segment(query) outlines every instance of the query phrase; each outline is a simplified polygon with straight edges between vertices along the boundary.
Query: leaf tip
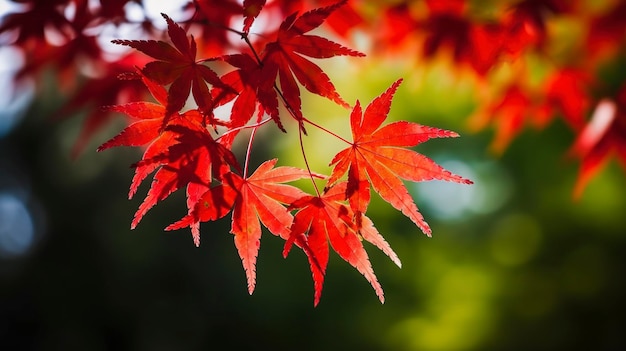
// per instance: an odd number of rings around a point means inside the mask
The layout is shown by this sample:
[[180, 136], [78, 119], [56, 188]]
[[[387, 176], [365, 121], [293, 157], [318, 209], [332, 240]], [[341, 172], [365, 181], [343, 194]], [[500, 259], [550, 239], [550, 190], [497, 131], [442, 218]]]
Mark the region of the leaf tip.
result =
[[283, 258], [285, 258], [286, 259], [290, 251], [292, 246], [296, 239], [296, 236], [292, 234], [291, 233], [289, 237], [287, 240], [284, 245], [282, 255], [283, 253]]
[[252, 295], [255, 289], [256, 283], [256, 273], [254, 265], [253, 267], [247, 267], [246, 266], [245, 271], [247, 278], [247, 287], [249, 295]]
[[200, 246], [200, 223], [198, 222], [194, 222], [191, 226], [191, 230], [193, 241], [195, 246], [198, 247]]
[[288, 256], [291, 248], [291, 244], [287, 245], [289, 244], [286, 243], [283, 249], [282, 255], [285, 260]]

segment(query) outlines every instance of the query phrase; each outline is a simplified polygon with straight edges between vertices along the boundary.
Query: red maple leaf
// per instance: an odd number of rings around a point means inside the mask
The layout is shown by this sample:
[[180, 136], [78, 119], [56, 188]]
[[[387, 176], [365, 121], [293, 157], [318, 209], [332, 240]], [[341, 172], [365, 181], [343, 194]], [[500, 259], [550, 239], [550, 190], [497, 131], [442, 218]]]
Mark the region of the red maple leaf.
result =
[[293, 217], [283, 204], [290, 204], [305, 194], [301, 189], [280, 183], [288, 182], [308, 177], [309, 173], [307, 171], [292, 167], [280, 167], [274, 168], [277, 159], [264, 162], [247, 180], [232, 173], [224, 180], [234, 185], [239, 191], [233, 208], [231, 233], [235, 236], [235, 243], [242, 261], [247, 276], [249, 293], [253, 292], [255, 285], [255, 271], [256, 259], [260, 243], [261, 231], [259, 220], [273, 234], [287, 239], [289, 235], [289, 229], [293, 221]]
[[[158, 168], [159, 164], [155, 162], [147, 162], [167, 152], [168, 148], [175, 143], [175, 134], [163, 127], [166, 115], [167, 91], [162, 86], [155, 83], [139, 72], [143, 82], [158, 103], [141, 101], [105, 107], [108, 110], [125, 114], [135, 121], [125, 128], [117, 135], [101, 145], [97, 151], [102, 151], [112, 147], [123, 146], [138, 146], [147, 145], [142, 158], [145, 163], [135, 165], [135, 174], [130, 187], [129, 199], [133, 197], [142, 181], [151, 173]], [[175, 123], [179, 120], [185, 120], [189, 123], [200, 123], [200, 117], [197, 111], [192, 110], [187, 112], [184, 119], [178, 112], [168, 123]]]
[[129, 198], [133, 197], [142, 181], [155, 170], [154, 180], [146, 198], [137, 211], [131, 225], [133, 229], [149, 209], [178, 189], [187, 185], [188, 209], [193, 209], [200, 195], [207, 190], [214, 174], [220, 175], [226, 172], [227, 165], [238, 167], [234, 155], [227, 149], [213, 139], [204, 126], [202, 114], [194, 109], [181, 114], [176, 112], [169, 118], [164, 105], [168, 95], [163, 87], [142, 76], [143, 81], [159, 104], [142, 101], [108, 107], [113, 111], [124, 113], [137, 121], [131, 124], [114, 137], [99, 147], [98, 152], [116, 146], [140, 146], [148, 144], [141, 161], [135, 164], [135, 173], [130, 187]]
[[158, 168], [154, 176], [151, 187], [146, 197], [136, 213], [131, 225], [133, 229], [149, 209], [175, 191], [190, 184], [191, 189], [188, 188], [188, 209], [193, 209], [201, 194], [208, 189], [213, 179], [219, 179], [232, 167], [239, 168], [237, 161], [231, 151], [213, 139], [213, 138], [202, 124], [202, 117], [195, 109], [179, 115], [176, 120], [170, 121], [163, 133], [167, 150], [151, 157], [146, 157], [150, 149], [146, 150], [143, 159], [134, 166], [145, 169], [140, 174], [148, 174]]
[[[290, 111], [296, 119], [302, 120], [300, 91], [296, 80], [310, 92], [327, 98], [342, 106], [350, 106], [340, 97], [330, 79], [318, 66], [304, 57], [319, 58], [328, 58], [339, 55], [358, 56], [364, 56], [364, 54], [342, 46], [337, 43], [316, 35], [305, 34], [321, 25], [330, 14], [347, 1], [343, 0], [337, 4], [308, 11], [297, 17], [297, 13], [293, 13], [284, 20], [279, 28], [277, 40], [266, 45], [262, 62], [262, 73], [260, 91], [269, 92], [274, 88], [277, 77], [278, 77], [283, 96]], [[279, 110], [269, 110], [270, 115], [277, 116]]]
[[[308, 171], [293, 167], [274, 167], [278, 159], [272, 159], [261, 164], [253, 174], [248, 177], [242, 177], [232, 172], [225, 173], [222, 177], [222, 183], [213, 187], [204, 193], [189, 214], [179, 221], [167, 227], [166, 230], [174, 230], [189, 226], [193, 227], [198, 223], [216, 220], [223, 217], [232, 210], [232, 222], [231, 231], [247, 277], [248, 290], [251, 295], [254, 290], [256, 281], [256, 261], [260, 245], [261, 231], [261, 223], [273, 234], [288, 240], [293, 219], [292, 213], [286, 209], [285, 204], [290, 204], [306, 195], [303, 191], [298, 188], [283, 183], [290, 182], [311, 176]], [[297, 238], [296, 244], [304, 249], [307, 256], [311, 257], [302, 238]], [[315, 261], [310, 263], [315, 266]]]
[[146, 85], [155, 99], [162, 104], [144, 101], [132, 102], [118, 105], [106, 106], [102, 109], [126, 114], [135, 121], [125, 128], [117, 135], [101, 145], [97, 151], [102, 151], [112, 147], [123, 146], [141, 146], [154, 141], [159, 137], [162, 127], [163, 120], [165, 117], [165, 106], [161, 105], [166, 103], [167, 93], [163, 87], [152, 82], [142, 75], [142, 80]]
[[429, 127], [406, 121], [394, 122], [381, 127], [389, 112], [393, 96], [402, 79], [395, 82], [389, 89], [371, 102], [363, 112], [358, 100], [350, 116], [350, 121], [353, 138], [351, 145], [337, 154], [331, 162], [334, 167], [328, 183], [330, 186], [347, 172], [348, 180], [346, 195], [358, 219], [358, 215], [365, 212], [370, 198], [368, 180], [372, 187], [382, 198], [409, 218], [426, 234], [430, 236], [431, 230], [419, 212], [401, 178], [412, 181], [443, 180], [471, 184], [471, 181], [446, 170], [427, 157], [405, 147], [410, 147], [424, 142], [431, 138], [452, 137], [459, 136], [455, 132]]
[[424, 57], [433, 58], [436, 53], [444, 49], [452, 50], [452, 56], [455, 62], [468, 64], [479, 75], [484, 76], [496, 62], [501, 50], [501, 29], [499, 25], [488, 23], [478, 23], [467, 15], [468, 4], [466, 0], [433, 0], [427, 2], [429, 13], [427, 18], [419, 24], [424, 31], [426, 35], [424, 43]]
[[345, 203], [345, 194], [348, 186], [347, 182], [341, 182], [330, 188], [321, 196], [306, 196], [299, 199], [289, 207], [293, 209], [299, 208], [294, 218], [290, 232], [290, 236], [285, 245], [283, 253], [285, 257], [289, 252], [292, 244], [296, 239], [304, 237], [316, 264], [311, 264], [314, 283], [314, 305], [319, 303], [329, 256], [328, 242], [336, 253], [354, 267], [370, 282], [381, 302], [384, 302], [383, 290], [374, 273], [366, 251], [360, 239], [364, 239], [378, 247], [390, 257], [394, 263], [401, 267], [399, 259], [379, 233], [368, 218], [363, 215], [360, 221], [363, 225], [358, 229], [353, 220], [355, 214]]
[[[214, 186], [205, 188], [203, 193], [198, 197], [196, 202], [191, 206], [188, 214], [178, 221], [166, 227], [165, 230], [174, 230], [186, 227], [190, 227], [192, 232], [193, 239], [196, 246], [200, 246], [200, 239], [199, 224], [202, 222], [214, 221], [224, 217], [232, 210], [235, 200], [238, 195], [238, 190], [228, 183], [224, 182]], [[225, 179], [228, 173], [224, 173], [221, 177]]]
[[284, 131], [278, 115], [278, 99], [273, 87], [266, 84], [262, 84], [262, 68], [259, 63], [251, 56], [247, 54], [224, 55], [221, 59], [238, 69], [222, 75], [220, 79], [232, 89], [213, 88], [211, 92], [217, 107], [218, 106], [234, 101], [231, 111], [229, 128], [236, 128], [245, 125], [252, 117], [258, 106], [261, 107], [260, 114], [266, 110], [278, 125], [280, 129]]
[[206, 116], [212, 117], [213, 103], [207, 83], [227, 89], [229, 88], [220, 80], [216, 73], [196, 59], [197, 48], [193, 36], [188, 40], [185, 30], [164, 14], [162, 14], [168, 25], [168, 34], [174, 46], [162, 41], [148, 40], [112, 40], [113, 43], [132, 47], [158, 60], [147, 63], [142, 70], [144, 75], [162, 85], [170, 84], [166, 109], [167, 116], [182, 109], [191, 91], [200, 111]]

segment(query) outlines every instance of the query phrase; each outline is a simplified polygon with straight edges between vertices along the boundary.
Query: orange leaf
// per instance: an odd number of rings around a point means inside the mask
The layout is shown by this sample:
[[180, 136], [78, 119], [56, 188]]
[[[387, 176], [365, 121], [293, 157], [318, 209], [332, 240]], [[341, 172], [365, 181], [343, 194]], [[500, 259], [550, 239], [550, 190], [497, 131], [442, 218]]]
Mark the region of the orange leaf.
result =
[[430, 236], [431, 230], [421, 215], [401, 179], [414, 181], [443, 180], [471, 184], [471, 181], [446, 170], [430, 159], [414, 151], [402, 148], [417, 145], [431, 138], [448, 137], [458, 137], [457, 133], [403, 121], [396, 122], [380, 127], [388, 115], [393, 95], [401, 82], [399, 79], [388, 90], [372, 101], [363, 112], [358, 101], [350, 116], [351, 127], [354, 141], [349, 147], [339, 152], [331, 161], [331, 165], [335, 165], [329, 180], [330, 186], [348, 171], [348, 184], [346, 194], [352, 208], [358, 216], [367, 206], [364, 199], [369, 199], [369, 188], [360, 185], [368, 179], [374, 189], [382, 198], [409, 218], [426, 234]]
[[[285, 244], [284, 255], [287, 255], [294, 240], [304, 236], [316, 264], [311, 264], [314, 283], [314, 305], [319, 303], [329, 256], [328, 242], [339, 256], [354, 267], [370, 282], [381, 302], [384, 303], [384, 296], [382, 288], [375, 275], [367, 254], [362, 244], [358, 229], [350, 220], [355, 216], [351, 209], [343, 203], [347, 186], [347, 182], [342, 182], [330, 188], [322, 196], [306, 196], [295, 202], [291, 208], [300, 208], [294, 218], [289, 239]], [[397, 257], [371, 224], [370, 219], [363, 219], [367, 224], [366, 239], [373, 242], [392, 258], [395, 263], [399, 265]]]

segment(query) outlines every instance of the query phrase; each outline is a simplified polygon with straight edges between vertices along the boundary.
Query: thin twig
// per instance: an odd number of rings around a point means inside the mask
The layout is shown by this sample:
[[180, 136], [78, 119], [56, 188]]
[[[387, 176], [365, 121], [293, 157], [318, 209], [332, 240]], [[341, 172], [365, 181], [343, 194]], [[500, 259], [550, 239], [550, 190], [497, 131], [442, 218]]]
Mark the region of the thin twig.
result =
[[309, 174], [310, 179], [313, 184], [315, 191], [318, 197], [322, 197], [316, 183], [314, 179], [314, 177], [309, 165], [305, 150], [304, 149], [303, 140], [303, 136], [302, 138], [303, 133], [301, 129], [299, 131], [299, 138], [301, 150], [306, 167], [307, 170]]
[[329, 130], [324, 127], [317, 124], [306, 118], [303, 118], [303, 121], [308, 123], [317, 128], [329, 134], [346, 143], [352, 145], [353, 143], [333, 132]]

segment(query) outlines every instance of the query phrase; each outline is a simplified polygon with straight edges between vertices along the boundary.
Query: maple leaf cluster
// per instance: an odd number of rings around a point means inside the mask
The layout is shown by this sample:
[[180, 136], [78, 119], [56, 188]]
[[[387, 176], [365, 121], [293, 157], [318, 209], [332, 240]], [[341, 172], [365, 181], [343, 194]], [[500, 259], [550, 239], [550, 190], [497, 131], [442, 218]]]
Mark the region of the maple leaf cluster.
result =
[[[471, 182], [449, 172], [410, 148], [431, 138], [456, 137], [456, 133], [402, 121], [384, 124], [400, 80], [365, 107], [344, 101], [328, 76], [314, 61], [339, 56], [361, 57], [365, 55], [318, 34], [324, 32], [349, 42], [354, 32], [366, 33], [373, 42], [372, 55], [394, 55], [426, 61], [448, 58], [455, 70], [475, 76], [479, 94], [478, 108], [468, 121], [471, 129], [495, 128], [492, 150], [502, 153], [527, 124], [542, 129], [559, 116], [576, 136], [568, 155], [581, 159], [581, 169], [573, 194], [580, 196], [591, 179], [614, 154], [626, 170], [626, 77], [617, 77], [618, 85], [599, 78], [602, 69], [623, 61], [626, 54], [626, 4], [622, 1], [608, 0], [594, 7], [583, 1], [523, 0], [486, 4], [468, 0], [442, 0], [379, 2], [319, 0], [270, 1], [258, 0], [196, 0], [180, 5], [180, 20], [148, 17], [141, 0], [92, 1], [82, 0], [14, 0], [0, 22], [0, 45], [9, 45], [24, 52], [25, 61], [14, 80], [54, 72], [67, 101], [54, 115], [65, 118], [80, 110], [89, 111], [73, 151], [76, 156], [113, 117], [121, 113], [128, 116], [129, 125], [97, 150], [120, 146], [142, 147], [143, 157], [135, 165], [129, 195], [132, 199], [143, 181], [152, 174], [152, 185], [130, 224], [134, 229], [151, 208], [177, 190], [186, 190], [188, 214], [166, 229], [190, 228], [195, 245], [200, 244], [200, 224], [232, 215], [232, 232], [252, 293], [255, 285], [255, 265], [263, 226], [286, 241], [285, 255], [294, 243], [307, 254], [315, 284], [315, 304], [319, 300], [328, 258], [329, 245], [368, 279], [381, 299], [383, 295], [361, 244], [363, 238], [387, 253], [399, 266], [399, 260], [366, 215], [372, 190], [428, 234], [432, 233], [402, 181], [444, 180], [465, 183]], [[277, 164], [277, 159], [269, 160], [250, 173], [248, 169], [256, 131], [272, 124], [284, 132], [298, 132], [302, 140], [308, 127], [317, 128], [346, 143], [347, 147], [329, 159], [332, 169], [329, 175]], [[325, 129], [302, 111], [302, 92], [316, 94], [353, 111], [349, 114], [352, 142]], [[287, 183], [309, 177], [316, 192], [311, 195]], [[112, 28], [136, 34], [134, 39], [103, 40]], [[234, 141], [249, 137], [246, 155], [233, 154]], [[298, 131], [288, 131], [283, 124], [285, 113], [298, 124]], [[229, 106], [228, 118], [216, 118], [215, 109]], [[543, 64], [545, 73], [536, 78], [532, 65]], [[322, 191], [316, 187], [319, 181], [326, 182]]]
[[[456, 137], [456, 133], [402, 121], [384, 124], [400, 80], [365, 107], [344, 101], [328, 76], [314, 61], [339, 56], [361, 57], [365, 55], [319, 34], [324, 32], [348, 41], [357, 30], [370, 36], [374, 55], [402, 54], [420, 63], [447, 58], [456, 72], [475, 76], [479, 105], [468, 124], [476, 130], [496, 129], [492, 149], [501, 154], [527, 124], [541, 130], [560, 117], [576, 136], [567, 155], [581, 159], [581, 169], [573, 194], [580, 196], [591, 179], [613, 155], [626, 167], [626, 75], [602, 79], [604, 68], [623, 65], [626, 42], [626, 5], [623, 1], [609, 0], [596, 7], [581, 1], [547, 0], [514, 0], [489, 4], [467, 0], [440, 0], [380, 2], [320, 0], [268, 1], [260, 0], [194, 0], [180, 6], [181, 20], [136, 15], [144, 8], [138, 0], [91, 1], [83, 0], [12, 0], [13, 7], [0, 21], [0, 45], [10, 45], [25, 53], [25, 63], [14, 79], [53, 72], [68, 101], [54, 114], [62, 118], [82, 109], [89, 111], [72, 153], [78, 155], [97, 132], [119, 113], [128, 116], [129, 125], [97, 150], [120, 146], [141, 147], [144, 156], [135, 164], [129, 195], [132, 199], [142, 182], [152, 174], [152, 185], [130, 224], [134, 229], [151, 208], [177, 190], [186, 190], [188, 214], [166, 229], [190, 228], [196, 246], [200, 241], [200, 224], [232, 215], [232, 232], [252, 293], [255, 285], [255, 265], [263, 226], [286, 241], [285, 255], [294, 243], [307, 254], [315, 284], [315, 304], [319, 299], [328, 259], [329, 245], [368, 279], [381, 299], [383, 295], [361, 244], [363, 238], [384, 251], [399, 265], [399, 260], [366, 215], [372, 190], [428, 234], [432, 233], [402, 181], [444, 180], [465, 183], [471, 182], [449, 172], [410, 148], [431, 138]], [[347, 147], [328, 160], [332, 169], [329, 175], [287, 166], [277, 166], [277, 160], [270, 160], [249, 172], [249, 160], [257, 130], [272, 125], [285, 132], [298, 132], [302, 140], [308, 128], [317, 128], [344, 142]], [[351, 142], [322, 127], [302, 111], [302, 92], [316, 94], [350, 110]], [[137, 37], [129, 39], [102, 40], [111, 29], [130, 29]], [[312, 181], [315, 191], [313, 195], [287, 183], [304, 178]], [[249, 138], [245, 155], [235, 155], [232, 148], [236, 140]], [[294, 118], [299, 130], [287, 131], [283, 118]], [[216, 117], [215, 110], [229, 106], [228, 118]], [[533, 71], [539, 63], [545, 73], [538, 76]], [[320, 191], [316, 183], [326, 182]]]
[[[626, 83], [626, 76], [619, 74], [620, 85], [611, 81], [617, 77], [601, 79], [602, 71], [608, 67], [623, 66], [626, 44], [626, 2], [617, 0], [602, 3], [558, 0], [531, 0], [505, 1], [487, 5], [482, 2], [465, 0], [428, 0], [424, 2], [402, 1], [383, 9], [377, 44], [382, 51], [408, 54], [424, 61], [447, 58], [458, 72], [473, 74], [477, 80], [478, 96], [477, 110], [469, 120], [470, 127], [478, 131], [491, 127], [496, 130], [492, 150], [498, 154], [504, 152], [516, 136], [528, 125], [542, 130], [557, 117], [562, 119], [575, 135], [572, 147], [566, 154], [582, 159], [579, 177], [574, 189], [574, 197], [580, 197], [586, 185], [612, 155], [616, 156], [622, 165], [626, 164], [623, 151], [626, 141], [623, 137], [620, 96]], [[612, 115], [605, 119], [616, 122], [597, 122], [598, 111], [606, 111], [607, 101], [616, 106]], [[541, 66], [545, 73], [537, 78], [536, 67]], [[603, 124], [602, 135], [597, 135], [595, 126]], [[503, 80], [501, 67], [510, 72]]]
[[[336, 252], [366, 277], [382, 302], [384, 297], [361, 241], [365, 239], [382, 249], [399, 265], [398, 258], [365, 215], [370, 200], [370, 184], [385, 200], [408, 216], [429, 236], [431, 231], [399, 178], [415, 181], [438, 179], [469, 183], [466, 179], [452, 174], [422, 155], [402, 147], [414, 146], [433, 137], [455, 137], [455, 133], [408, 122], [398, 122], [379, 128], [388, 115], [393, 95], [401, 80], [372, 102], [363, 113], [358, 101], [350, 117], [354, 142], [345, 141], [350, 146], [337, 155], [331, 164], [337, 164], [322, 194], [318, 189], [313, 196], [285, 183], [305, 178], [328, 178], [306, 170], [285, 166], [276, 167], [277, 159], [267, 161], [248, 176], [248, 161], [256, 130], [272, 119], [284, 132], [278, 105], [279, 99], [298, 124], [301, 137], [307, 123], [323, 129], [302, 115], [299, 84], [310, 92], [327, 98], [344, 107], [350, 107], [339, 95], [327, 75], [306, 57], [327, 58], [340, 55], [359, 56], [364, 55], [322, 37], [306, 33], [316, 28], [342, 3], [287, 16], [279, 27], [275, 40], [267, 42], [259, 53], [251, 43], [248, 51], [209, 59], [229, 63], [234, 69], [220, 77], [203, 63], [208, 59], [198, 60], [195, 39], [187, 36], [185, 30], [164, 14], [172, 44], [161, 41], [113, 40], [117, 44], [129, 46], [155, 58], [137, 72], [160, 105], [144, 102], [135, 102], [110, 108], [139, 119], [98, 149], [102, 150], [115, 146], [138, 146], [148, 144], [141, 161], [137, 162], [130, 197], [149, 173], [155, 172], [150, 190], [135, 215], [132, 226], [136, 226], [149, 209], [175, 191], [186, 187], [188, 215], [165, 229], [171, 230], [190, 227], [196, 246], [200, 243], [200, 223], [219, 219], [231, 213], [232, 222], [231, 231], [246, 273], [249, 293], [254, 291], [256, 279], [255, 268], [263, 225], [269, 232], [286, 240], [285, 256], [294, 243], [307, 254], [315, 284], [315, 305], [319, 301], [329, 255], [328, 242]], [[242, 129], [252, 129], [243, 169], [231, 149], [234, 138]], [[230, 119], [224, 122], [214, 118], [213, 109], [233, 101]], [[244, 29], [239, 33], [247, 43], [247, 31], [254, 19], [244, 15]], [[197, 107], [181, 112], [190, 94]], [[215, 136], [209, 131], [217, 126], [227, 127], [225, 134]], [[248, 14], [251, 4], [244, 2], [244, 14]], [[347, 181], [341, 179], [348, 172]]]
[[[136, 24], [143, 34], [142, 39], [113, 39], [112, 43], [128, 50], [116, 59], [106, 59], [110, 53], [97, 39], [103, 23], [129, 24], [128, 6], [142, 7], [141, 2], [120, 0], [116, 1], [57, 0], [48, 2], [23, 0], [23, 11], [11, 13], [4, 17], [0, 30], [12, 44], [36, 55], [19, 73], [18, 77], [36, 74], [52, 64], [62, 82], [75, 71], [81, 60], [93, 63], [99, 74], [85, 73], [82, 87], [69, 82], [64, 89], [78, 91], [58, 113], [66, 114], [92, 104], [105, 107], [92, 109], [74, 151], [79, 152], [89, 139], [115, 113], [127, 115], [129, 123], [120, 133], [101, 145], [98, 151], [121, 146], [139, 147], [144, 151], [141, 160], [135, 163], [129, 198], [135, 197], [141, 183], [152, 175], [151, 185], [131, 224], [134, 229], [151, 208], [178, 190], [186, 191], [187, 215], [169, 226], [165, 230], [190, 228], [195, 245], [200, 245], [200, 224], [231, 216], [231, 232], [247, 278], [248, 292], [253, 293], [256, 282], [256, 264], [263, 227], [270, 233], [285, 240], [284, 257], [289, 253], [294, 244], [307, 255], [314, 282], [314, 304], [319, 302], [331, 248], [369, 281], [382, 303], [385, 297], [361, 242], [367, 241], [383, 251], [400, 267], [400, 260], [366, 215], [373, 189], [384, 200], [407, 216], [428, 236], [432, 232], [402, 181], [444, 180], [470, 184], [469, 180], [445, 170], [427, 157], [409, 149], [432, 138], [458, 137], [456, 133], [405, 121], [383, 124], [388, 117], [393, 97], [402, 80], [398, 79], [392, 86], [364, 108], [358, 100], [353, 107], [340, 96], [328, 75], [312, 60], [344, 56], [361, 57], [365, 55], [312, 32], [324, 25], [340, 36], [364, 22], [351, 1], [317, 1], [312, 5], [304, 1], [265, 1], [261, 0], [229, 1], [199, 0], [190, 2], [181, 9], [189, 18], [178, 23], [164, 13], [165, 31], [158, 30], [148, 18]], [[313, 172], [306, 162], [306, 150], [300, 145], [307, 169], [278, 165], [278, 159], [267, 160], [251, 172], [249, 163], [257, 130], [273, 125], [284, 132], [295, 132], [304, 138], [308, 127], [318, 128], [345, 143], [347, 147], [328, 160], [333, 169], [329, 176]], [[349, 118], [352, 142], [320, 126], [302, 111], [302, 90], [325, 98], [351, 111]], [[258, 17], [265, 13], [281, 25], [252, 31]], [[288, 183], [309, 178], [316, 190], [312, 195]], [[232, 148], [237, 139], [248, 137], [246, 155], [235, 155]], [[297, 122], [298, 130], [288, 131], [283, 123], [286, 113]], [[231, 106], [228, 118], [217, 118], [214, 110], [227, 105]], [[61, 45], [49, 43], [50, 30], [61, 37]], [[326, 182], [323, 189], [318, 188], [317, 182]], [[148, 90], [152, 98], [140, 92]]]

